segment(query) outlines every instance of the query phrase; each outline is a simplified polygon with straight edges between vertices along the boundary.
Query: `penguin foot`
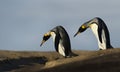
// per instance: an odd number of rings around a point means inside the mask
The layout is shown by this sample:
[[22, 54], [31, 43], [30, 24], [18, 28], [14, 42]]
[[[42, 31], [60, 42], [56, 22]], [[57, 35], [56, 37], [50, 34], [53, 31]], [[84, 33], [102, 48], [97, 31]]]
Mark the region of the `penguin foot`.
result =
[[65, 58], [69, 58], [74, 57], [79, 55], [71, 52], [68, 56], [65, 56]]
[[114, 49], [112, 46], [111, 48], [103, 49], [98, 49], [101, 50], [105, 50], [110, 49]]
[[73, 57], [78, 56], [78, 54], [72, 53], [71, 57], [72, 56]]
[[104, 49], [100, 49], [98, 50], [102, 50]]

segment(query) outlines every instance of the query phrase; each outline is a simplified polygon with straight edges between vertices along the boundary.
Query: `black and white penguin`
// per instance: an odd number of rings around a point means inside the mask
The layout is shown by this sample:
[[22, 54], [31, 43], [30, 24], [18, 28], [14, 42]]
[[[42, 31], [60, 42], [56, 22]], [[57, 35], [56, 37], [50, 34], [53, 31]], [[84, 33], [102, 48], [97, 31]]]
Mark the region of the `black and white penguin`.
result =
[[42, 46], [42, 44], [46, 41], [52, 36], [54, 42], [55, 48], [56, 51], [60, 54], [66, 58], [66, 57], [77, 56], [77, 55], [72, 53], [71, 48], [70, 38], [69, 38], [68, 34], [65, 29], [61, 26], [58, 26], [54, 28], [48, 32], [44, 34], [43, 39], [40, 46]]
[[108, 29], [105, 23], [101, 18], [97, 17], [93, 18], [92, 20], [88, 21], [81, 25], [78, 31], [74, 36], [74, 37], [78, 34], [84, 32], [87, 28], [91, 28], [92, 30], [92, 31], [96, 37], [98, 42], [98, 47], [99, 45], [100, 50], [110, 49], [113, 48], [110, 42], [110, 38]]

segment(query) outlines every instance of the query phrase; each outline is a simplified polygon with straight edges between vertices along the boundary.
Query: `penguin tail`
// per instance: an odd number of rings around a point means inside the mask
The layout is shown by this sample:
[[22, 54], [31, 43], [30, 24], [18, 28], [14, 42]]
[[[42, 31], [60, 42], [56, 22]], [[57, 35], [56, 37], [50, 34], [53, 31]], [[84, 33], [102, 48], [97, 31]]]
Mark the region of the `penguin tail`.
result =
[[106, 48], [108, 49], [112, 49], [115, 48], [111, 45], [110, 45]]
[[70, 52], [69, 55], [65, 56], [65, 58], [69, 58], [78, 56], [79, 55], [72, 52]]

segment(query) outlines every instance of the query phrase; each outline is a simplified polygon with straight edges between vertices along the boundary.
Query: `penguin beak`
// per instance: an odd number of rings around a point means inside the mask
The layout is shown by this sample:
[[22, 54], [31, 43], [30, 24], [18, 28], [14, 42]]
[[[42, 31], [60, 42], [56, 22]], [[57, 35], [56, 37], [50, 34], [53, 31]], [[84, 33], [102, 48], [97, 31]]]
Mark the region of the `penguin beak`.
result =
[[44, 33], [43, 40], [41, 42], [40, 46], [42, 46], [44, 42], [45, 43], [51, 36], [49, 32], [45, 34]]
[[75, 38], [76, 36], [76, 35], [80, 34], [79, 30], [74, 36]]
[[46, 40], [42, 40], [41, 44], [39, 45], [42, 46], [45, 41]]

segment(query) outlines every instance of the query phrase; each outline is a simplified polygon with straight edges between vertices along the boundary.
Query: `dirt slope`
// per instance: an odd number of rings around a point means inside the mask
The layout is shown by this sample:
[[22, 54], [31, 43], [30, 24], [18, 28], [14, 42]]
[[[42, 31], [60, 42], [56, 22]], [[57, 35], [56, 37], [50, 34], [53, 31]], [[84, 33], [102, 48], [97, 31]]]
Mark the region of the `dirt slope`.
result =
[[113, 49], [97, 51], [82, 51], [78, 50], [73, 52], [77, 54], [80, 56], [69, 58], [65, 58], [58, 54], [59, 53], [53, 52], [25, 52], [9, 51], [0, 51], [0, 72], [120, 72], [120, 48], [117, 48]]

